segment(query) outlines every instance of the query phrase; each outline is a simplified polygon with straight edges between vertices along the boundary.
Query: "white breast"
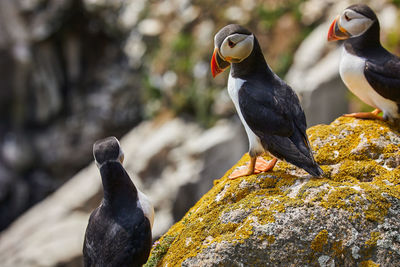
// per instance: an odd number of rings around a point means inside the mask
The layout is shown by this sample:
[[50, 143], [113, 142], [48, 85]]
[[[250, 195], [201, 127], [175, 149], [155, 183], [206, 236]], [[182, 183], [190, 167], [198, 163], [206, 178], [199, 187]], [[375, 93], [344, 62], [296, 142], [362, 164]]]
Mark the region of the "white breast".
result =
[[154, 215], [154, 209], [150, 201], [145, 194], [138, 190], [138, 200], [137, 205], [140, 206], [143, 211], [144, 215], [147, 217], [150, 222], [151, 226], [151, 228], [153, 227]]
[[238, 94], [239, 90], [245, 81], [245, 80], [238, 78], [233, 78], [230, 73], [228, 81], [228, 92], [235, 106], [236, 110], [245, 129], [248, 136], [249, 142], [249, 150], [257, 154], [260, 154], [264, 152], [264, 149], [261, 143], [259, 138], [250, 128], [246, 122], [241, 112], [239, 105], [239, 98]]
[[364, 73], [365, 63], [365, 59], [355, 56], [347, 52], [343, 46], [343, 50], [340, 65], [340, 75], [342, 79], [346, 85], [349, 89], [351, 91], [364, 102], [369, 105], [373, 107], [378, 108], [384, 112], [384, 115], [388, 115], [391, 117], [398, 117], [397, 108], [397, 104], [394, 102], [379, 95], [370, 85], [366, 79]]

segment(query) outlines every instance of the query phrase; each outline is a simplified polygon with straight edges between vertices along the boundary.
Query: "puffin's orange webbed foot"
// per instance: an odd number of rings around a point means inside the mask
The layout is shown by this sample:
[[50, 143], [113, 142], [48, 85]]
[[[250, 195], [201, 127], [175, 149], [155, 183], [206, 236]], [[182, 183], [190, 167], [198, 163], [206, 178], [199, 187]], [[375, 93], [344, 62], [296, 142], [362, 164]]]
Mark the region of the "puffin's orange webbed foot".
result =
[[266, 161], [264, 158], [260, 157], [258, 158], [254, 158], [254, 160], [251, 160], [247, 168], [245, 168], [237, 169], [230, 174], [228, 178], [231, 179], [235, 179], [240, 177], [249, 175], [253, 174], [257, 174], [262, 172], [266, 172], [273, 169], [277, 161], [277, 158], [272, 159], [271, 161]]
[[244, 176], [250, 175], [254, 173], [255, 166], [256, 162], [256, 157], [251, 157], [250, 160], [249, 165], [248, 163], [247, 168], [240, 168], [235, 170], [230, 174], [228, 178], [231, 179], [235, 179]]
[[351, 117], [363, 119], [375, 119], [384, 121], [384, 119], [383, 117], [378, 115], [381, 111], [382, 110], [376, 109], [374, 111], [370, 112], [361, 112], [357, 113], [345, 114], [342, 116], [347, 117]]
[[232, 172], [229, 176], [228, 178], [231, 179], [235, 179], [243, 176], [247, 176], [252, 174], [254, 173], [250, 173], [248, 168], [243, 168], [241, 169], [237, 169]]
[[277, 158], [273, 158], [271, 161], [266, 161], [264, 158], [260, 157], [259, 157], [256, 162], [255, 167], [255, 173], [265, 172], [269, 171], [273, 169], [277, 162]]

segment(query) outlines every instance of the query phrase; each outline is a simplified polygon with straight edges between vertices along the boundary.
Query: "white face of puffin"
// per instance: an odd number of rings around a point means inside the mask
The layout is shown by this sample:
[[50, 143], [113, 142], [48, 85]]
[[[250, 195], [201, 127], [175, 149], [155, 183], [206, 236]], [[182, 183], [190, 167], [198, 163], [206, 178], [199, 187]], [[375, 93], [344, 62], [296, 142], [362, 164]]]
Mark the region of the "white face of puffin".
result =
[[345, 9], [342, 14], [341, 14], [338, 22], [340, 27], [347, 31], [351, 36], [352, 37], [356, 37], [361, 35], [366, 31], [369, 29], [373, 22], [374, 21], [350, 9]]
[[250, 55], [253, 49], [254, 43], [254, 34], [249, 35], [243, 34], [233, 34], [226, 37], [223, 42], [219, 51], [221, 57], [226, 61], [233, 63], [239, 63]]

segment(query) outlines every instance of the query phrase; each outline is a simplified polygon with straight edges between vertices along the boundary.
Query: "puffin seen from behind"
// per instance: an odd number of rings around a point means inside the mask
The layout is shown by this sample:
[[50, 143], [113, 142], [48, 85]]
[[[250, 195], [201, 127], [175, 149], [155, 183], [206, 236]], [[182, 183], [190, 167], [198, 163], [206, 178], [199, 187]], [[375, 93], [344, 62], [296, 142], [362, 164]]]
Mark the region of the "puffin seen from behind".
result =
[[141, 266], [147, 261], [150, 251], [152, 243], [152, 237], [151, 232], [154, 215], [153, 207], [145, 195], [138, 190], [133, 183], [122, 165], [124, 157], [119, 141], [114, 137], [109, 137], [98, 141], [93, 146], [93, 152], [96, 164], [99, 168], [102, 180], [104, 195], [100, 206], [94, 210], [90, 216], [88, 225], [86, 230], [83, 248], [84, 264], [86, 267], [91, 266]]
[[[279, 158], [302, 168], [312, 175], [320, 176], [324, 173], [314, 160], [306, 133], [306, 119], [298, 98], [294, 91], [270, 69], [265, 60], [256, 37], [249, 31], [240, 25], [232, 24], [224, 27], [215, 35], [215, 47], [211, 62], [211, 69], [213, 77], [224, 71], [227, 67], [231, 66], [228, 83], [228, 92], [234, 104], [241, 121], [245, 128], [249, 141], [249, 148], [250, 162], [247, 169], [236, 170], [228, 177], [232, 179], [239, 177], [272, 170]], [[267, 152], [276, 157], [268, 163], [260, 156]]]
[[[344, 42], [339, 70], [341, 78], [349, 89], [351, 91], [364, 102], [372, 107], [377, 108], [372, 112], [365, 112], [346, 114], [345, 116], [350, 117], [385, 120], [387, 119], [394, 120], [399, 119], [400, 105], [400, 58], [392, 54], [382, 47], [380, 40], [380, 27], [378, 19], [375, 13], [366, 4], [356, 4], [348, 7], [333, 21], [329, 29], [328, 36], [328, 41], [341, 40], [345, 40]], [[377, 115], [382, 111], [383, 117]]]

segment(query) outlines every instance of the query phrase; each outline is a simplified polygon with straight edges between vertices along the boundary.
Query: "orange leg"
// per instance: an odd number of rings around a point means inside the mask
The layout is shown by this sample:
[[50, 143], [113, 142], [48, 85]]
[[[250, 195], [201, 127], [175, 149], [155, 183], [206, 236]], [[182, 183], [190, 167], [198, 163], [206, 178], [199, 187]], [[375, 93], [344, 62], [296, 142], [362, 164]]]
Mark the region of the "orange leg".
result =
[[361, 112], [357, 113], [345, 114], [342, 116], [347, 117], [351, 117], [365, 119], [371, 119], [384, 120], [383, 117], [378, 115], [381, 111], [382, 110], [376, 109], [374, 111], [370, 112]]
[[261, 172], [265, 172], [273, 169], [277, 161], [276, 157], [269, 162], [260, 157], [259, 157], [257, 161], [257, 157], [251, 157], [250, 162], [247, 168], [242, 168], [234, 171], [230, 174], [228, 178], [231, 179], [235, 179], [240, 177], [249, 175], [253, 174], [257, 174]]

